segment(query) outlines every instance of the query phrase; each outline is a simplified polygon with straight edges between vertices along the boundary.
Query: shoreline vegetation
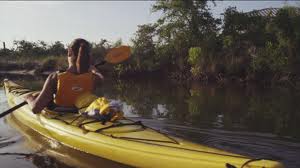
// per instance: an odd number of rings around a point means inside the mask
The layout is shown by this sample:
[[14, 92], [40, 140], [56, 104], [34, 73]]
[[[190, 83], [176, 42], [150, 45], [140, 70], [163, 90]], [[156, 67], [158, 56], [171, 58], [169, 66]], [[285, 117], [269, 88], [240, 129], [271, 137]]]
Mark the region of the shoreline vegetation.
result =
[[[224, 11], [222, 19], [213, 17], [207, 1], [179, 0], [181, 1], [157, 1], [152, 7], [152, 12], [162, 12], [161, 17], [154, 23], [140, 25], [131, 41], [132, 55], [130, 59], [124, 63], [113, 66], [104, 66], [99, 70], [121, 77], [132, 78], [154, 74], [164, 78], [179, 81], [213, 82], [220, 84], [235, 82], [246, 84], [251, 83], [257, 83], [266, 85], [278, 83], [300, 88], [300, 8], [288, 6], [281, 8], [270, 8], [243, 13], [238, 11], [235, 7], [229, 7]], [[49, 45], [45, 41], [32, 42], [24, 40], [14, 41], [14, 47], [10, 49], [5, 48], [5, 42], [0, 50], [0, 73], [20, 73], [36, 75], [41, 74], [46, 75], [53, 71], [66, 69], [66, 46], [59, 41]], [[102, 39], [98, 42], [92, 42], [92, 55], [95, 62], [101, 61], [108, 49], [122, 45], [122, 39], [110, 44], [106, 39]]]

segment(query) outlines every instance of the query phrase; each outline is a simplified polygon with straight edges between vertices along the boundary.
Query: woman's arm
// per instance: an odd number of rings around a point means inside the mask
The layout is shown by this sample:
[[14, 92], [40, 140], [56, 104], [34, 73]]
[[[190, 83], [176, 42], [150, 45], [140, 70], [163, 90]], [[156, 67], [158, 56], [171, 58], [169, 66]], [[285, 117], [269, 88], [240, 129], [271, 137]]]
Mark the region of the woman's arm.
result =
[[101, 84], [104, 79], [104, 77], [95, 66], [90, 66], [90, 70], [94, 75], [93, 74], [94, 82], [94, 91], [95, 91], [97, 86]]
[[38, 96], [36, 97], [32, 95], [30, 95], [26, 96], [26, 100], [31, 108], [34, 114], [41, 112], [53, 99], [53, 93], [54, 95], [56, 91], [57, 79], [57, 73], [53, 73], [49, 75], [45, 82], [42, 90]]

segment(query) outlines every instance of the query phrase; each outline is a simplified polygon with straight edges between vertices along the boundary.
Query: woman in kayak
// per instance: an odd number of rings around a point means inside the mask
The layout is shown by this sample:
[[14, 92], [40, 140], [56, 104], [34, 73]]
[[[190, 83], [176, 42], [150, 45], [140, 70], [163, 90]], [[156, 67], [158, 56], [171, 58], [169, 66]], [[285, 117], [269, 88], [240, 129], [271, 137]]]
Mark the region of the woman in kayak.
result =
[[66, 72], [60, 73], [56, 72], [49, 75], [45, 82], [42, 90], [38, 96], [29, 95], [25, 98], [34, 113], [38, 113], [42, 111], [45, 107], [61, 107], [65, 110], [67, 109], [74, 110], [75, 106], [74, 105], [77, 97], [84, 93], [89, 92], [94, 92], [96, 84], [103, 80], [103, 77], [101, 73], [97, 71], [95, 67], [91, 66], [90, 43], [83, 39], [78, 38], [74, 40], [68, 48], [68, 62], [69, 66]]

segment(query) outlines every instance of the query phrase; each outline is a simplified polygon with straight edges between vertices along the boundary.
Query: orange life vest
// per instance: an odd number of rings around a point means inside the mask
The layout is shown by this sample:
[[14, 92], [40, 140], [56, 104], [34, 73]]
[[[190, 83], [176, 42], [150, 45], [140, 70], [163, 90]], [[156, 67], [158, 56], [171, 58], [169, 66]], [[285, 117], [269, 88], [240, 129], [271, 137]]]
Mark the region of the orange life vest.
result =
[[77, 98], [81, 95], [87, 92], [92, 92], [94, 88], [94, 86], [93, 73], [86, 73], [77, 75], [69, 72], [64, 72], [59, 74], [58, 73], [57, 92], [54, 101], [57, 105], [65, 107], [74, 107]]

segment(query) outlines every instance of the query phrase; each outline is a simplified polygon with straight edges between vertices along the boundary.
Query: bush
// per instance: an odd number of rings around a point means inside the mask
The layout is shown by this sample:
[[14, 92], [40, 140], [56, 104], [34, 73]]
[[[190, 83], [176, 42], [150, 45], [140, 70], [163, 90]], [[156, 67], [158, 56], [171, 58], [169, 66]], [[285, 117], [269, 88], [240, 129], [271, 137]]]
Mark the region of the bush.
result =
[[288, 63], [288, 59], [283, 49], [278, 47], [278, 46], [271, 43], [272, 42], [267, 42], [266, 47], [258, 50], [258, 54], [257, 56], [253, 58], [251, 67], [254, 72], [281, 72], [286, 70]]
[[198, 79], [201, 73], [201, 52], [202, 54], [201, 49], [200, 47], [193, 47], [189, 49], [188, 61], [192, 66], [190, 70], [191, 74], [194, 79]]
[[188, 62], [192, 65], [200, 64], [201, 50], [201, 48], [199, 47], [193, 47], [189, 49], [189, 53]]

